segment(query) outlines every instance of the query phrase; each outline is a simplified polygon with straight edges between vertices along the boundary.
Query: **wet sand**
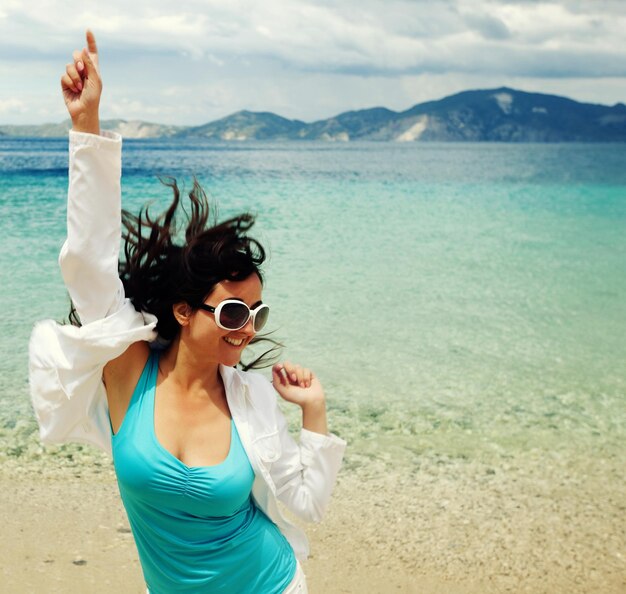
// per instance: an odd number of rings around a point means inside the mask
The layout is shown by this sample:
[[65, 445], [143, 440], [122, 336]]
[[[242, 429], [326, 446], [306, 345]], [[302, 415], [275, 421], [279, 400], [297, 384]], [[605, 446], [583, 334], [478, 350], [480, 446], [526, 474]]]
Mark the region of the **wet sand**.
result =
[[[324, 522], [307, 526], [313, 556], [304, 564], [311, 594], [358, 593], [473, 593], [519, 592], [555, 594], [626, 592], [626, 506], [622, 456], [610, 456], [571, 468], [571, 461], [549, 456], [540, 460], [528, 458], [490, 466], [446, 459], [424, 458], [416, 468], [396, 469], [381, 461], [344, 471]], [[0, 590], [4, 593], [145, 593], [135, 547], [119, 497], [112, 469], [106, 463], [89, 469], [50, 457], [20, 469], [19, 459], [5, 460], [0, 473], [0, 500], [4, 538], [0, 540]]]

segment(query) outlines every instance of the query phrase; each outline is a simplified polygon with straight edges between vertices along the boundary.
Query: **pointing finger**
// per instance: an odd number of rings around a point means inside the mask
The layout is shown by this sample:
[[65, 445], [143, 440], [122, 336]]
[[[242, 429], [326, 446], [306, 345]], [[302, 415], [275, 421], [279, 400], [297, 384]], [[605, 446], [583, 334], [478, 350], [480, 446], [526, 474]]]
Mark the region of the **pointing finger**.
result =
[[86, 39], [88, 51], [92, 54], [97, 58], [98, 53], [97, 46], [94, 34], [91, 30], [86, 30]]
[[83, 48], [81, 57], [83, 62], [84, 69], [81, 73], [85, 78], [93, 77], [97, 79], [99, 75], [98, 76], [98, 71], [96, 66], [92, 60], [92, 58], [86, 48]]

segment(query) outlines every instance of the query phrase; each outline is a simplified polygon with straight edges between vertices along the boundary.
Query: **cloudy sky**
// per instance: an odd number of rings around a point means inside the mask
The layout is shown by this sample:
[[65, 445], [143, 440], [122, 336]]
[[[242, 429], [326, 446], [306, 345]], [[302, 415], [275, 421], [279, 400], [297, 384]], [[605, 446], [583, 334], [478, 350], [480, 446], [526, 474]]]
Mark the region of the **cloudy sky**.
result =
[[349, 110], [382, 105], [399, 111], [418, 103], [472, 88], [491, 88], [504, 85], [523, 90], [559, 94], [583, 101], [610, 104], [626, 100], [626, 0], [193, 0], [109, 0], [102, 2], [67, 0], [0, 0], [0, 124], [57, 122], [66, 118], [58, 82], [73, 49], [84, 45], [84, 29], [91, 26], [97, 37], [105, 89], [101, 117], [145, 120], [174, 124], [201, 124], [242, 109], [273, 112], [307, 121], [324, 118]]

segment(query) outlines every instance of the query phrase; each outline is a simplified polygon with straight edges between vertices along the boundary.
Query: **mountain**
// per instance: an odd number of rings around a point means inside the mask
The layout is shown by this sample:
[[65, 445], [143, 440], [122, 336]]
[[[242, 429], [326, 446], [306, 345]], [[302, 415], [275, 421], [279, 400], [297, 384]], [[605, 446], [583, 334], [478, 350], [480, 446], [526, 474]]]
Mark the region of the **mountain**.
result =
[[104, 120], [102, 124], [103, 129], [119, 133], [126, 138], [144, 138], [169, 137], [174, 135], [181, 131], [185, 127], [152, 123], [134, 120], [130, 121], [122, 120]]
[[303, 121], [290, 120], [269, 112], [252, 112], [243, 110], [229, 116], [201, 126], [188, 128], [179, 132], [176, 136], [191, 137], [200, 137], [221, 140], [246, 140], [250, 139], [261, 140], [282, 140], [296, 137], [298, 131], [307, 125]]
[[548, 142], [593, 141], [626, 142], [626, 106], [620, 103], [612, 107], [581, 103], [558, 96], [523, 92], [503, 87], [491, 90], [466, 91], [440, 100], [419, 104], [403, 112], [394, 112], [381, 108], [345, 113], [330, 119], [308, 125], [306, 132], [299, 137], [321, 139], [323, 134], [328, 133], [335, 139], [351, 140], [418, 141], [457, 141]]
[[71, 126], [71, 120], [66, 120], [68, 121], [57, 124], [27, 125], [4, 125], [0, 126], [0, 135], [10, 137], [57, 137], [66, 136]]
[[499, 89], [463, 92], [437, 101], [420, 104], [400, 114], [398, 120], [405, 129], [399, 140], [474, 141], [532, 142], [603, 141], [626, 141], [626, 106], [620, 103], [612, 107], [582, 103], [558, 96], [523, 92], [504, 87]]
[[[269, 112], [240, 111], [221, 119], [200, 126], [186, 127], [167, 126], [137, 121], [111, 120], [102, 122], [103, 129], [114, 130], [129, 138], [171, 137], [176, 138], [202, 138], [224, 141], [267, 140], [302, 140], [345, 141], [356, 140], [408, 142], [425, 141], [572, 142], [626, 142], [626, 105], [619, 103], [613, 106], [583, 103], [553, 95], [524, 92], [504, 87], [498, 89], [465, 91], [442, 99], [418, 104], [405, 111], [397, 112], [381, 107], [343, 113], [331, 118], [308, 123], [298, 120], [290, 120]], [[60, 124], [51, 124], [40, 126], [0, 126], [0, 134], [15, 136], [65, 136], [70, 126], [69, 121]]]
[[[101, 129], [116, 132], [127, 138], [144, 138], [169, 137], [179, 132], [184, 127], [158, 124], [140, 121], [131, 121], [117, 119], [113, 120], [101, 120]], [[18, 137], [66, 137], [71, 127], [71, 120], [68, 119], [61, 123], [57, 124], [29, 125], [14, 126], [10, 125], [0, 126], [0, 135]]]
[[224, 140], [270, 139], [275, 140], [312, 140], [431, 141], [490, 141], [513, 142], [626, 141], [626, 106], [620, 103], [612, 107], [578, 102], [558, 96], [525, 92], [504, 87], [490, 90], [465, 91], [439, 100], [419, 104], [403, 112], [395, 112], [381, 107], [343, 113], [331, 118], [307, 124], [297, 120], [288, 120], [270, 113], [240, 112], [200, 127], [183, 130], [176, 136], [202, 136]]
[[346, 112], [332, 118], [315, 122], [307, 126], [306, 130], [300, 132], [299, 138], [322, 140], [337, 140], [342, 141], [362, 139], [371, 140], [389, 140], [384, 133], [380, 136], [380, 131], [384, 130], [386, 125], [398, 114], [385, 108], [378, 107], [364, 110]]

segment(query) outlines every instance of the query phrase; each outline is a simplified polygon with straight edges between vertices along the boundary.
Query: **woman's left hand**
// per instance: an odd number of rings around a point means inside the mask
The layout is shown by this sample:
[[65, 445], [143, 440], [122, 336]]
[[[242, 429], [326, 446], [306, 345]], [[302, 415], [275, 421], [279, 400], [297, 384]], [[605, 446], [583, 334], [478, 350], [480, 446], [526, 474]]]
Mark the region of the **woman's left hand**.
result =
[[275, 364], [272, 369], [273, 383], [274, 387], [281, 397], [285, 400], [303, 407], [310, 404], [323, 404], [325, 399], [324, 392], [321, 384], [317, 378], [310, 369], [301, 366], [287, 362]]

